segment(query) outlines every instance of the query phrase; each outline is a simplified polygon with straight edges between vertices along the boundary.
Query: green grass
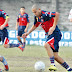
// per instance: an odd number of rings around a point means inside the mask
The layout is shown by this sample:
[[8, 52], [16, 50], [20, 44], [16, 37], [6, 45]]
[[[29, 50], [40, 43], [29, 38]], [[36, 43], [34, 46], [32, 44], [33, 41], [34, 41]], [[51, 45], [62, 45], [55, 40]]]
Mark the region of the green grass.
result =
[[[6, 58], [10, 68], [9, 72], [35, 72], [34, 67], [35, 62], [38, 61], [43, 61], [45, 63], [46, 67], [45, 72], [49, 72], [48, 69], [48, 68], [50, 65], [50, 63], [49, 58], [45, 49], [43, 46], [37, 46], [33, 45], [29, 46], [31, 45], [26, 46], [25, 50], [23, 52], [18, 48], [11, 48], [5, 49], [1, 44], [0, 49], [0, 55], [4, 56]], [[72, 68], [72, 48], [70, 47], [60, 47], [59, 54]], [[66, 71], [62, 66], [61, 68], [61, 64], [60, 66], [56, 61], [56, 65], [58, 69], [58, 71], [56, 72], [66, 72]], [[0, 63], [0, 68], [3, 69], [4, 69], [4, 67], [2, 63]]]

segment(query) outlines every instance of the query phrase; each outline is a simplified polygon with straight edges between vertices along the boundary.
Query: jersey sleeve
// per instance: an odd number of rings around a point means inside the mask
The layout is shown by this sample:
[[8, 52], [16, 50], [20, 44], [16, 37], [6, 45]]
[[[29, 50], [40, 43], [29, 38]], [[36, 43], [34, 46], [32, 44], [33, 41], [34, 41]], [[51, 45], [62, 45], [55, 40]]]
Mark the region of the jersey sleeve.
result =
[[38, 27], [40, 23], [38, 22], [37, 21], [36, 15], [34, 18], [34, 24], [37, 28]]
[[49, 17], [55, 17], [56, 13], [57, 12], [45, 12], [45, 15]]
[[2, 17], [5, 19], [9, 18], [9, 15], [4, 11], [2, 11]]
[[28, 14], [27, 17], [27, 23], [30, 23], [30, 19]]

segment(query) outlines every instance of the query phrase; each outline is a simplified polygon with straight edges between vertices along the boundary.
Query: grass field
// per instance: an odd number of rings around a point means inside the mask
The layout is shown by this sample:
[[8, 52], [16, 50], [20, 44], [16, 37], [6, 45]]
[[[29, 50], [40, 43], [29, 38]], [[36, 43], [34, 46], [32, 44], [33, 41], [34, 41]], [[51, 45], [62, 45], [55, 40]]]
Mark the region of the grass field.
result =
[[[26, 46], [25, 50], [24, 51], [23, 53], [20, 49], [16, 48], [13, 48], [9, 49], [11, 48], [7, 49], [3, 48], [2, 44], [0, 47], [0, 55], [4, 56], [6, 58], [9, 65], [10, 70], [8, 71], [11, 72], [35, 72], [34, 67], [35, 62], [38, 61], [43, 61], [45, 63], [46, 67], [45, 72], [49, 72], [48, 69], [48, 68], [50, 65], [50, 63], [49, 58], [45, 49], [43, 46], [37, 46], [33, 45], [29, 46], [31, 45]], [[72, 48], [70, 47], [60, 47], [60, 48], [59, 52], [60, 50], [59, 54], [72, 68]], [[57, 62], [55, 62], [58, 69], [59, 70], [55, 72], [66, 72], [66, 71], [62, 66], [61, 68], [61, 64], [60, 66]], [[3, 69], [4, 69], [4, 67], [2, 63], [0, 63], [0, 68]]]

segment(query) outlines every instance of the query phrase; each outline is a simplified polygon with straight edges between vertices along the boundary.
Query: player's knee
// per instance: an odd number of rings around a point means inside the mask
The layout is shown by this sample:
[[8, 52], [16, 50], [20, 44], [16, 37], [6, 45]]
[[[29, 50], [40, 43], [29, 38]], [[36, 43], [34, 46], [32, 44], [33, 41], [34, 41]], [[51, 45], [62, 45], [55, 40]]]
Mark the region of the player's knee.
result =
[[44, 45], [45, 49], [46, 47], [46, 42]]
[[44, 46], [46, 49], [50, 46], [49, 45], [48, 43], [45, 43]]
[[0, 56], [0, 61], [3, 61], [3, 56]]
[[3, 48], [8, 48], [8, 45], [6, 44], [2, 45], [5, 47]]
[[17, 40], [18, 39], [21, 37], [17, 36]]

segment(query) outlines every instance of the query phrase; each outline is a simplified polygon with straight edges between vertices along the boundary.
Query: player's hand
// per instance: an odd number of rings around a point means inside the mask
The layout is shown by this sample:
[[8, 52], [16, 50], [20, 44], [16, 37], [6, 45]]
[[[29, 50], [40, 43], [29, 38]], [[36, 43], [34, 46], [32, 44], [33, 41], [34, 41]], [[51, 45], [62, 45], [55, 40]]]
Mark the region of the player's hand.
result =
[[55, 29], [55, 27], [53, 25], [49, 30], [48, 35], [51, 35]]
[[3, 30], [5, 26], [3, 24], [2, 26], [1, 24], [0, 29]]
[[27, 33], [22, 34], [22, 38], [24, 38], [29, 35], [28, 31]]
[[25, 29], [24, 31], [26, 34], [27, 30], [27, 29]]
[[18, 27], [16, 25], [16, 30], [18, 30]]

